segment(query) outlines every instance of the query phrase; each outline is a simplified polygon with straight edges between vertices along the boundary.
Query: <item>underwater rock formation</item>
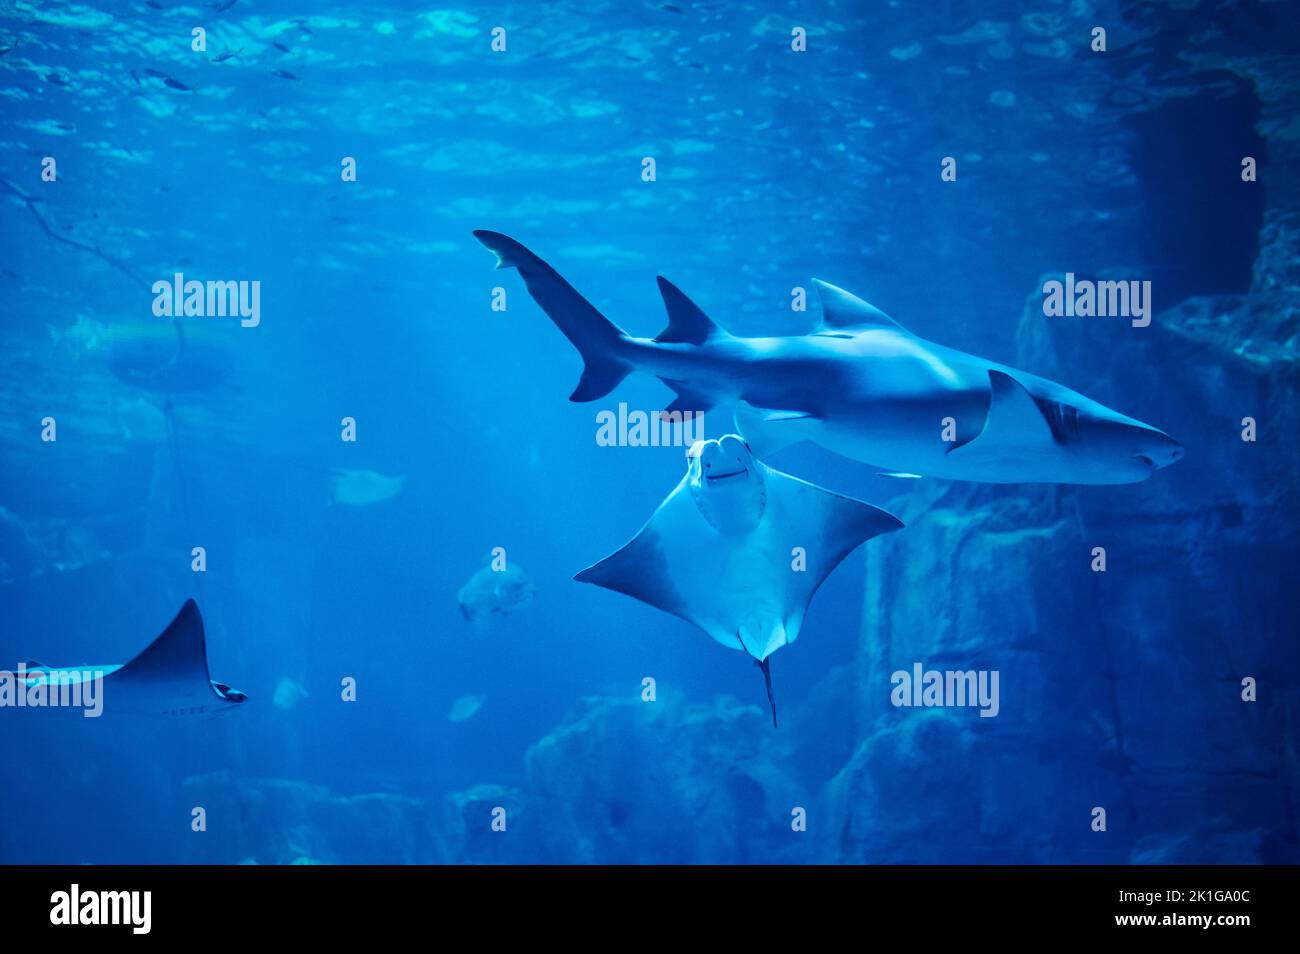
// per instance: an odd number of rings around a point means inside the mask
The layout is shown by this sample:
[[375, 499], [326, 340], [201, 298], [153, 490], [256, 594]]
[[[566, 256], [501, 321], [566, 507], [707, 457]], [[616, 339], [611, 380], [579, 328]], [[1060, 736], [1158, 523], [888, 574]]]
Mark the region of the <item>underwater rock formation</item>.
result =
[[[526, 758], [526, 781], [518, 791], [485, 785], [448, 797], [451, 859], [470, 862], [515, 861], [554, 863], [733, 863], [811, 860], [811, 841], [791, 830], [791, 808], [806, 805], [808, 795], [768, 751], [772, 729], [764, 711], [723, 696], [711, 704], [689, 704], [678, 696], [661, 692], [657, 702], [643, 702], [638, 698], [589, 697], [578, 704], [566, 719], [531, 748]], [[489, 832], [489, 813], [495, 804], [508, 808], [508, 838]], [[527, 807], [517, 815], [509, 809], [512, 800]]]
[[[1252, 863], [1292, 861], [1299, 856], [1300, 781], [1295, 753], [1281, 743], [1298, 736], [1293, 623], [1300, 605], [1289, 579], [1299, 543], [1293, 523], [1275, 517], [1297, 508], [1296, 382], [1293, 340], [1299, 297], [1292, 264], [1275, 246], [1295, 247], [1297, 230], [1270, 216], [1251, 298], [1190, 298], [1143, 329], [1044, 319], [1039, 293], [1031, 295], [1018, 332], [1018, 365], [1089, 388], [1102, 401], [1143, 412], [1187, 445], [1186, 461], [1143, 484], [1117, 488], [922, 483], [898, 511], [909, 528], [885, 545], [870, 543], [860, 667], [860, 687], [869, 702], [860, 727], [863, 741], [830, 788], [840, 861], [893, 862], [959, 861]], [[889, 701], [890, 673], [919, 661], [934, 668], [1000, 670], [1001, 714], [985, 720], [972, 710], [894, 708]], [[1243, 678], [1260, 684], [1258, 702], [1243, 701]], [[1106, 808], [1107, 831], [1091, 830], [1093, 808]], [[1257, 421], [1258, 440], [1241, 440], [1246, 416]], [[1094, 547], [1106, 548], [1106, 571], [1093, 570]], [[1116, 382], [1149, 382], [1139, 393], [1124, 395]]]
[[205, 810], [207, 830], [191, 839], [188, 863], [211, 864], [257, 863], [262, 864], [397, 864], [442, 863], [445, 859], [438, 830], [436, 809], [421, 799], [386, 792], [342, 795], [320, 785], [291, 779], [235, 778], [230, 773], [220, 772], [185, 779], [186, 799]]

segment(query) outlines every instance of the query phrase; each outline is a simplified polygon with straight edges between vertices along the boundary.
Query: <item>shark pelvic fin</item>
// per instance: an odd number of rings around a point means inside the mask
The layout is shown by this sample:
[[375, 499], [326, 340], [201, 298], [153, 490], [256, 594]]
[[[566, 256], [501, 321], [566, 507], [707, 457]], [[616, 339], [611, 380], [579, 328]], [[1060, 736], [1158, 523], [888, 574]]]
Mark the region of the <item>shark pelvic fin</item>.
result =
[[991, 399], [984, 425], [978, 436], [970, 442], [949, 449], [948, 454], [969, 457], [979, 455], [1004, 453], [1008, 451], [1035, 449], [1055, 445], [1056, 441], [1050, 426], [1034, 398], [1016, 379], [999, 370], [989, 368]]
[[716, 405], [715, 399], [691, 388], [690, 386], [670, 379], [660, 378], [662, 382], [676, 392], [677, 398], [660, 414], [668, 414], [679, 413], [685, 415], [693, 412], [701, 414], [710, 410]]
[[712, 337], [726, 334], [692, 301], [678, 288], [662, 276], [658, 276], [657, 280], [670, 322], [654, 339], [658, 343], [678, 343], [700, 345]]
[[823, 320], [819, 330], [868, 330], [872, 328], [884, 328], [907, 332], [904, 328], [884, 312], [865, 301], [838, 287], [814, 278], [813, 283], [817, 289], [822, 307]]

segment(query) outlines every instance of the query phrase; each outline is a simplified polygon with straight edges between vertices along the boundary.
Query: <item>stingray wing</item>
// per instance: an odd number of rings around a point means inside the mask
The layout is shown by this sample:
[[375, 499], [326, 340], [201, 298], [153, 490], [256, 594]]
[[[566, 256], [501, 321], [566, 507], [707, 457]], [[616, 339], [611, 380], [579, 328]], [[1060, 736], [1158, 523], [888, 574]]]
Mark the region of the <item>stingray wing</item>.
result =
[[682, 548], [690, 548], [700, 534], [713, 532], [698, 514], [686, 488], [687, 481], [684, 477], [637, 534], [619, 550], [575, 575], [576, 581], [594, 584], [629, 596], [698, 625], [687, 598], [675, 581], [668, 554], [669, 547], [680, 555]]
[[[797, 636], [805, 610], [821, 584], [848, 554], [871, 538], [902, 528], [902, 521], [886, 511], [854, 498], [847, 497], [765, 466], [769, 513], [765, 520], [767, 545], [779, 550], [790, 569], [784, 594], [787, 641], [792, 643]], [[805, 570], [793, 570], [796, 546], [802, 548]]]
[[223, 703], [224, 699], [213, 686], [208, 669], [203, 621], [196, 603], [191, 599], [186, 601], [174, 619], [149, 646], [106, 680], [105, 707], [138, 712], [182, 712]]

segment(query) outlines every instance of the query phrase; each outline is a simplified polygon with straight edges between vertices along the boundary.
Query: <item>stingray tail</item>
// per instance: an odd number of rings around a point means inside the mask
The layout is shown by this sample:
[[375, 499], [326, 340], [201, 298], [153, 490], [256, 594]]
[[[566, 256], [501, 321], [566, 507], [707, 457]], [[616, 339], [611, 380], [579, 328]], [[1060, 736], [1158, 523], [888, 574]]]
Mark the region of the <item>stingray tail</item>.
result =
[[755, 665], [759, 667], [763, 674], [768, 701], [771, 708], [773, 725], [774, 729], [778, 727], [776, 705], [773, 694], [770, 667], [770, 656], [760, 661], [756, 661]]
[[581, 354], [585, 365], [580, 381], [569, 399], [575, 402], [588, 402], [601, 398], [610, 392], [634, 369], [615, 355], [619, 346], [629, 336], [594, 307], [548, 264], [518, 242], [500, 233], [486, 230], [474, 230], [473, 235], [498, 257], [497, 268], [517, 267], [531, 296]]

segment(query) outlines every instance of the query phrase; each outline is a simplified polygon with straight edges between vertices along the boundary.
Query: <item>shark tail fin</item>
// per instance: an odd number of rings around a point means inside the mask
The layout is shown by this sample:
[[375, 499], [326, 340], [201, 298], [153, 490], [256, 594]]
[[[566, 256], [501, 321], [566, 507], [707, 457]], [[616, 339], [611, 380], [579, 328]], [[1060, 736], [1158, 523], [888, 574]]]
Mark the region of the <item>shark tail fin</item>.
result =
[[616, 348], [628, 337], [625, 332], [603, 315], [548, 264], [514, 239], [494, 231], [476, 230], [472, 234], [497, 257], [497, 268], [517, 268], [531, 296], [579, 352], [585, 363], [581, 378], [569, 400], [576, 402], [588, 402], [601, 398], [611, 391], [634, 369], [616, 356]]

